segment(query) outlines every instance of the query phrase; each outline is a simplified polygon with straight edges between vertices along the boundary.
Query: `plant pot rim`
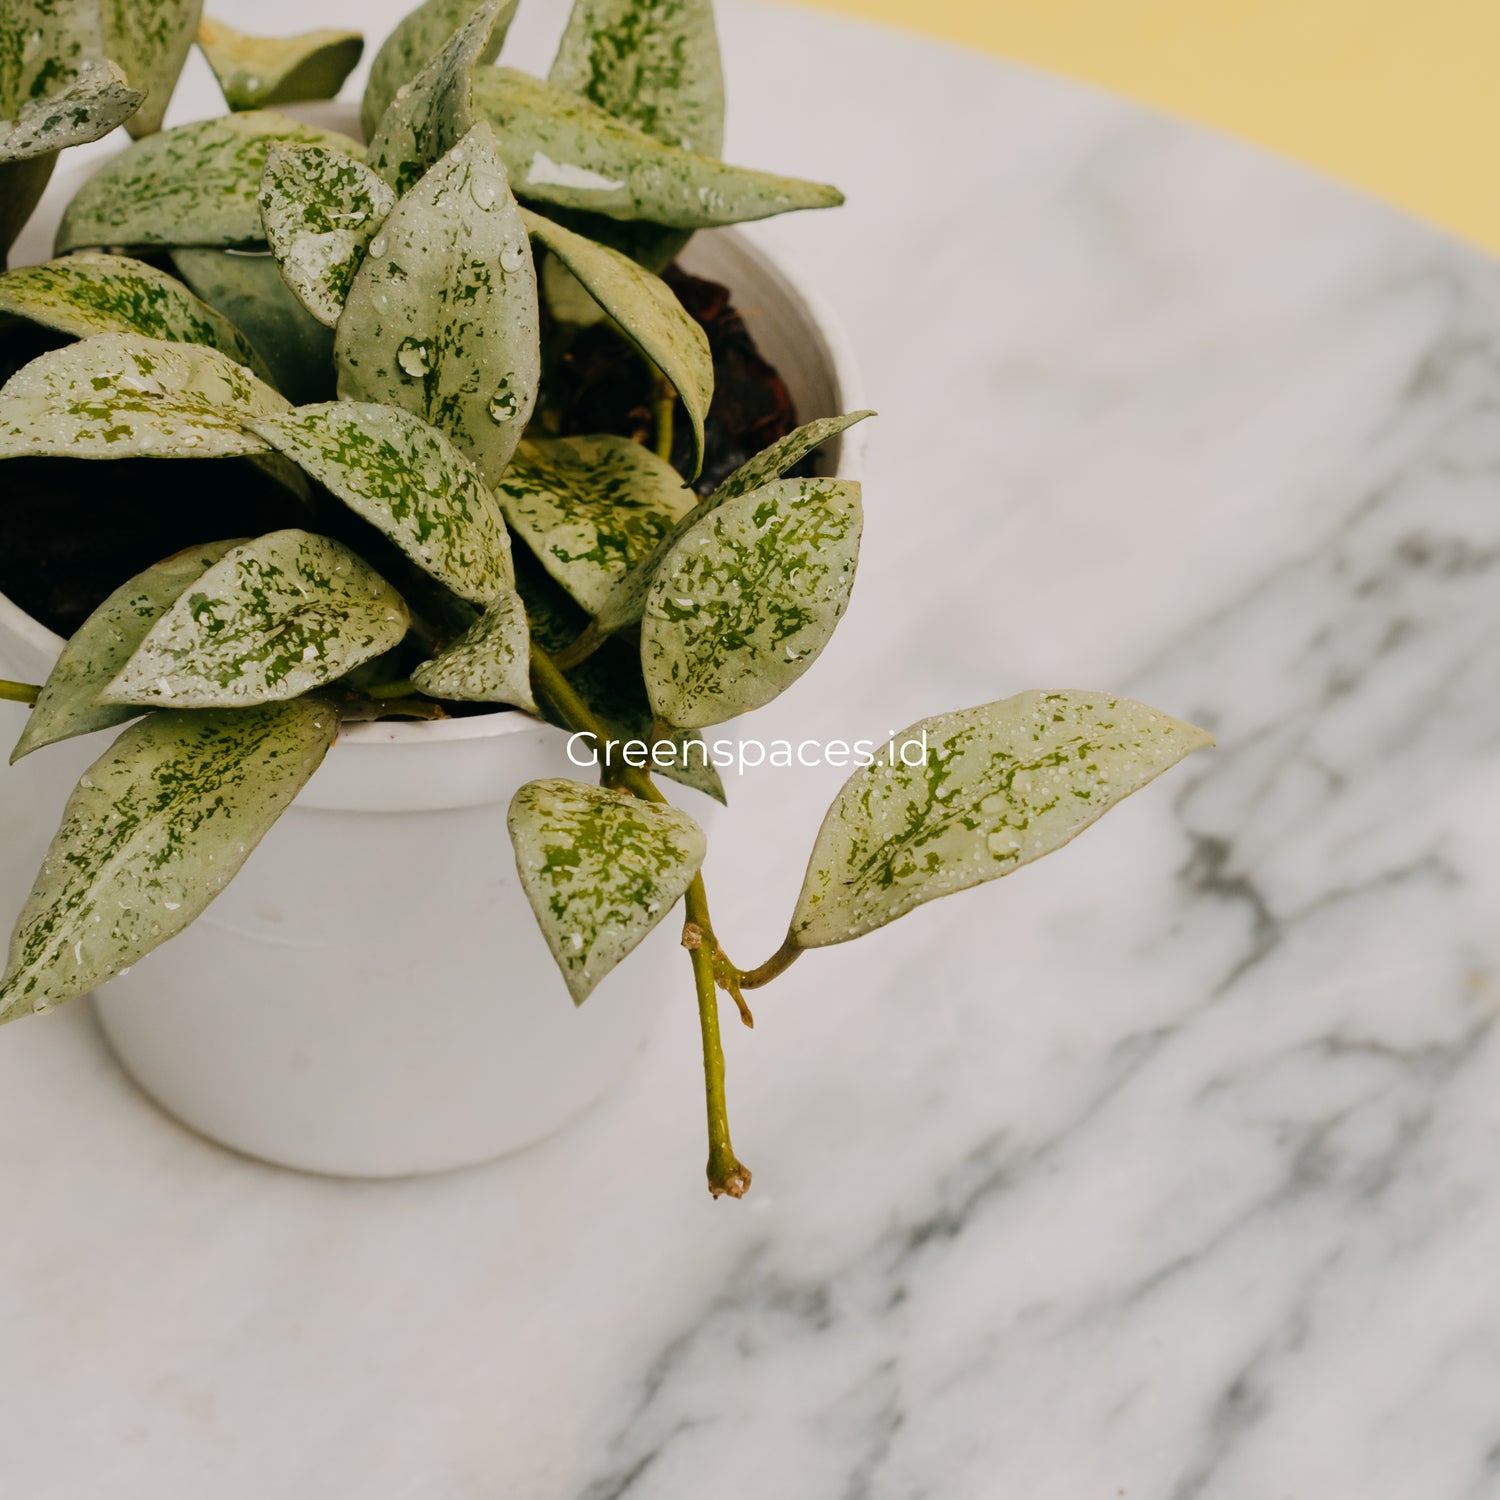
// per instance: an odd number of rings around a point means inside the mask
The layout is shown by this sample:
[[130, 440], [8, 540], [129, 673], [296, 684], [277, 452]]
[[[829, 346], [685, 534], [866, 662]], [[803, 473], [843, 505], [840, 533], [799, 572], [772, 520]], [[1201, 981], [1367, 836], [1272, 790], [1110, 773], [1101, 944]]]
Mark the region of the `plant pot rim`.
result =
[[[755, 267], [758, 274], [775, 285], [777, 292], [821, 342], [834, 385], [837, 409], [846, 412], [863, 408], [862, 384], [850, 339], [839, 319], [776, 258], [738, 230], [726, 228], [701, 232], [684, 256], [691, 263], [698, 239], [709, 235]], [[432, 721], [380, 721], [349, 725], [340, 731], [336, 745], [431, 744], [495, 738], [536, 729], [537, 721], [522, 712], [507, 708], [466, 717]], [[0, 591], [0, 633], [9, 632], [51, 662], [59, 656], [66, 640], [20, 609], [6, 594]], [[859, 479], [865, 435], [860, 425], [840, 435], [838, 477]]]

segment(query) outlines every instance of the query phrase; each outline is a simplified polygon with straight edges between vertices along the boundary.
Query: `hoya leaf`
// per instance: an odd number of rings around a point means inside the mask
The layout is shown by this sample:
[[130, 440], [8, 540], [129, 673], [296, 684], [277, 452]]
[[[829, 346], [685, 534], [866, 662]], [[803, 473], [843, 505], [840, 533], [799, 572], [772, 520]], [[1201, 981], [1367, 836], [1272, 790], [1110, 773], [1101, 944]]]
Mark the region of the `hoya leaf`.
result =
[[403, 598], [358, 555], [337, 541], [298, 530], [283, 530], [242, 544], [224, 556], [154, 624], [120, 673], [98, 697], [99, 703], [202, 708], [243, 705], [286, 699], [315, 690], [401, 642], [410, 620]]
[[422, 692], [434, 698], [515, 705], [533, 712], [537, 709], [530, 685], [529, 631], [525, 606], [514, 589], [508, 587], [496, 597], [478, 621], [456, 641], [412, 672], [410, 681]]
[[617, 251], [583, 237], [537, 214], [521, 211], [530, 234], [560, 260], [624, 334], [676, 389], [692, 425], [695, 448], [695, 479], [703, 464], [704, 425], [714, 390], [713, 362], [706, 333], [662, 280]]
[[220, 351], [238, 364], [247, 365], [265, 380], [271, 377], [246, 338], [227, 318], [169, 275], [139, 260], [98, 253], [82, 253], [13, 270], [0, 276], [0, 319], [17, 318], [81, 339], [105, 332], [136, 333], [166, 341], [205, 344]]
[[697, 229], [760, 219], [795, 210], [835, 206], [844, 200], [836, 188], [731, 166], [657, 141], [578, 96], [511, 69], [497, 67], [478, 70], [474, 78], [475, 111], [491, 121], [516, 193], [523, 198], [597, 213], [619, 220], [643, 219], [678, 228]]
[[[379, 50], [373, 61], [361, 106], [361, 124], [366, 139], [372, 139], [382, 119], [400, 89], [410, 84], [449, 40], [486, 4], [486, 0], [428, 0], [405, 16]], [[479, 65], [490, 63], [498, 53], [515, 12], [517, 0], [509, 0], [500, 13], [478, 58]]]
[[476, 119], [473, 100], [475, 70], [489, 48], [504, 11], [513, 7], [510, 0], [487, 0], [404, 88], [398, 91], [369, 141], [368, 158], [371, 169], [402, 195], [443, 155], [453, 149], [472, 129]]
[[[97, 140], [140, 111], [146, 94], [132, 86], [114, 63], [84, 60], [75, 74], [61, 89], [22, 101], [12, 118], [0, 118], [0, 163], [11, 163], [56, 153], [63, 149]], [[0, 40], [4, 39], [10, 29], [0, 25]]]
[[241, 331], [262, 358], [277, 389], [295, 404], [321, 400], [333, 395], [332, 354], [333, 332], [310, 314], [287, 285], [272, 254], [229, 249], [184, 248], [171, 252], [173, 266], [198, 296], [228, 318]]
[[521, 883], [576, 1005], [584, 1002], [598, 984], [670, 912], [696, 874], [706, 853], [705, 835], [694, 821], [676, 808], [648, 803], [623, 793], [565, 780], [542, 780], [523, 785], [510, 804], [509, 823]]
[[11, 757], [12, 764], [28, 754], [47, 745], [123, 723], [139, 714], [138, 708], [97, 705], [96, 698], [124, 666], [154, 624], [184, 592], [238, 543], [227, 541], [191, 548], [145, 570], [111, 593], [67, 641], [45, 685]]
[[23, 368], [0, 391], [0, 459], [29, 455], [83, 458], [152, 457], [227, 457], [264, 453], [266, 444], [243, 429], [243, 418], [286, 411], [288, 402], [244, 367], [207, 345], [168, 342], [130, 334], [100, 334], [44, 354]]
[[361, 57], [364, 43], [360, 32], [320, 29], [284, 38], [261, 37], [240, 32], [222, 22], [205, 17], [198, 28], [197, 41], [219, 83], [231, 111], [257, 110], [274, 104], [334, 98]]
[[877, 414], [869, 409], [818, 420], [805, 424], [769, 446], [727, 477], [702, 503], [701, 510], [705, 514], [729, 500], [780, 479], [822, 445], [857, 424]]
[[184, 929], [212, 902], [316, 770], [338, 732], [338, 712], [331, 703], [308, 699], [233, 712], [154, 714], [126, 730], [87, 771], [65, 807], [63, 820], [11, 939], [8, 965], [0, 984], [0, 1021], [11, 1020], [88, 992]]
[[1061, 847], [1121, 801], [1189, 754], [1214, 742], [1206, 732], [1128, 699], [1086, 692], [1028, 692], [993, 704], [925, 719], [896, 737], [872, 765], [854, 772], [831, 807], [818, 835], [789, 934], [795, 947], [812, 948], [850, 940], [885, 925], [925, 902], [1005, 875]]
[[514, 583], [509, 537], [499, 506], [466, 458], [441, 433], [405, 410], [373, 404], [338, 402], [306, 407], [251, 423], [251, 429], [386, 535], [418, 565], [462, 597], [483, 606]]
[[480, 124], [395, 205], [356, 275], [337, 327], [335, 349], [341, 398], [399, 406], [420, 416], [451, 438], [475, 463], [486, 482], [492, 484], [509, 462], [534, 407], [540, 375], [539, 312], [535, 272], [528, 239], [488, 125]]
[[0, 159], [0, 271], [5, 267], [10, 250], [41, 198], [51, 177], [57, 159], [56, 152], [13, 161]]
[[549, 75], [549, 83], [578, 94], [660, 142], [709, 156], [718, 156], [723, 146], [725, 97], [723, 75], [712, 0], [575, 0], [564, 36]]
[[648, 592], [641, 628], [641, 662], [654, 713], [671, 724], [694, 728], [718, 723], [768, 703], [804, 674], [825, 647], [843, 613], [853, 585], [862, 527], [860, 486], [843, 480], [781, 480], [729, 501], [693, 524], [665, 556]]
[[553, 578], [591, 615], [599, 608], [618, 578], [651, 550], [693, 506], [695, 497], [672, 467], [642, 445], [622, 437], [609, 435], [524, 442], [495, 488], [508, 521]]
[[612, 589], [597, 614], [596, 626], [606, 633], [620, 632], [640, 622], [649, 590], [664, 557], [691, 527], [726, 501], [778, 479], [826, 441], [875, 413], [863, 411], [810, 422], [777, 441], [728, 477], [711, 495], [702, 500], [644, 560], [636, 565]]
[[262, 181], [260, 203], [266, 237], [288, 285], [311, 315], [330, 328], [336, 325], [354, 277], [384, 219], [395, 205], [395, 193], [385, 182], [354, 158], [319, 147], [272, 147]]
[[126, 129], [135, 137], [147, 136], [159, 130], [198, 27], [204, 0], [100, 0], [103, 52], [123, 69], [132, 86], [144, 90], [146, 98], [140, 109], [126, 121]]
[[258, 192], [268, 149], [275, 142], [321, 146], [360, 158], [363, 149], [348, 137], [311, 126], [270, 110], [223, 116], [171, 129], [138, 141], [100, 167], [73, 198], [63, 216], [56, 242], [57, 253], [94, 246], [252, 246], [263, 239]]

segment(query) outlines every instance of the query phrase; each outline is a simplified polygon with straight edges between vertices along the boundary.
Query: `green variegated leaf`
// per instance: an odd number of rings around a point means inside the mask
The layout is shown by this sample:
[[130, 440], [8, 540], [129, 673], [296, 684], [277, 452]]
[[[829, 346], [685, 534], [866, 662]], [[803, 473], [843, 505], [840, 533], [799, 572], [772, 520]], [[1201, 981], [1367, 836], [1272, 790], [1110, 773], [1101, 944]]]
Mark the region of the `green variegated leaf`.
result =
[[869, 409], [817, 420], [803, 425], [768, 447], [731, 474], [701, 503], [700, 514], [707, 514], [729, 500], [778, 480], [825, 443], [857, 424], [877, 414]]
[[586, 611], [593, 614], [631, 565], [646, 556], [694, 504], [694, 496], [672, 467], [640, 444], [621, 437], [608, 435], [525, 442], [496, 485], [496, 493], [510, 523], [550, 574]]
[[438, 431], [410, 413], [393, 407], [347, 402], [310, 406], [250, 424], [251, 429], [385, 534], [418, 565], [461, 597], [483, 606], [514, 584], [509, 538], [499, 506], [466, 458]]
[[66, 805], [63, 820], [11, 939], [8, 966], [0, 983], [0, 1021], [8, 1021], [88, 992], [184, 929], [213, 901], [315, 771], [338, 733], [338, 712], [332, 704], [306, 699], [286, 704], [216, 713], [160, 712], [127, 729], [85, 774]]
[[[12, 163], [49, 154], [99, 139], [136, 114], [142, 107], [145, 94], [128, 83], [124, 75], [112, 62], [83, 62], [76, 75], [59, 90], [21, 103], [13, 118], [0, 119], [0, 163]], [[0, 27], [0, 35], [9, 28]]]
[[533, 712], [537, 709], [530, 684], [528, 621], [524, 604], [513, 588], [507, 588], [495, 597], [484, 614], [464, 635], [411, 673], [412, 684], [433, 698], [515, 705]]
[[717, 156], [723, 147], [724, 83], [712, 0], [575, 0], [567, 27], [549, 75], [549, 83], [581, 96], [660, 142], [709, 156]]
[[283, 38], [258, 37], [241, 32], [221, 22], [205, 17], [199, 26], [197, 39], [232, 111], [254, 110], [277, 104], [334, 98], [358, 62], [365, 44], [359, 32], [322, 29]]
[[330, 328], [336, 325], [354, 277], [380, 227], [396, 202], [393, 190], [362, 163], [342, 154], [317, 147], [271, 148], [263, 177], [260, 201], [265, 234], [288, 285], [311, 315]]
[[395, 206], [357, 273], [337, 327], [336, 354], [340, 397], [398, 406], [415, 413], [448, 435], [492, 484], [509, 462], [534, 407], [540, 375], [539, 313], [535, 273], [528, 238], [487, 125], [479, 125]]
[[492, 122], [514, 189], [522, 198], [598, 213], [614, 219], [646, 219], [658, 224], [691, 230], [759, 219], [795, 210], [836, 206], [843, 196], [832, 187], [735, 167], [661, 143], [606, 113], [586, 100], [509, 68], [480, 68], [474, 78], [475, 110]]
[[171, 259], [176, 270], [198, 296], [225, 315], [245, 335], [264, 362], [277, 389], [291, 401], [300, 404], [327, 399], [333, 394], [334, 380], [332, 370], [333, 332], [309, 313], [284, 280], [274, 256], [264, 252], [191, 248], [172, 251]]
[[198, 28], [203, 0], [100, 0], [103, 52], [123, 69], [131, 85], [144, 91], [147, 97], [139, 110], [126, 121], [127, 131], [138, 138], [158, 131]]
[[791, 926], [789, 942], [802, 949], [836, 944], [875, 930], [925, 902], [1000, 877], [1061, 847], [1118, 803], [1192, 752], [1214, 743], [1207, 733], [1132, 700], [1084, 692], [1028, 692], [1000, 702], [919, 721], [849, 779], [823, 821]]
[[624, 334], [676, 389], [692, 425], [695, 445], [695, 479], [702, 466], [705, 421], [714, 390], [713, 362], [706, 334], [665, 283], [627, 257], [524, 209], [521, 213], [531, 235], [560, 260]]
[[512, 801], [508, 820], [520, 881], [576, 1005], [666, 917], [696, 875], [706, 852], [705, 836], [692, 818], [672, 807], [648, 803], [622, 793], [565, 780], [543, 780], [524, 785]]
[[208, 345], [269, 380], [270, 376], [246, 338], [231, 322], [172, 277], [143, 262], [113, 255], [81, 253], [37, 265], [19, 268], [0, 275], [0, 320], [18, 318], [80, 339], [107, 332], [131, 332], [168, 341]]
[[272, 111], [258, 111], [189, 124], [148, 137], [105, 163], [81, 188], [67, 208], [57, 235], [57, 253], [93, 246], [253, 246], [263, 239], [258, 192], [269, 146], [274, 142], [322, 146], [360, 158], [363, 149], [348, 137], [308, 125]]
[[476, 121], [473, 99], [475, 70], [489, 48], [503, 12], [511, 8], [510, 0], [487, 0], [391, 102], [370, 141], [367, 154], [370, 167], [400, 194], [405, 194], [429, 168], [468, 135]]
[[835, 480], [782, 480], [731, 500], [696, 522], [665, 556], [648, 593], [641, 628], [641, 661], [653, 712], [671, 724], [694, 728], [718, 723], [771, 702], [807, 670], [826, 645], [845, 609], [853, 583], [863, 523], [859, 485]]
[[125, 665], [155, 623], [190, 585], [194, 584], [238, 542], [226, 541], [193, 548], [153, 565], [114, 591], [68, 640], [41, 693], [11, 757], [11, 763], [44, 746], [123, 723], [139, 715], [138, 708], [97, 705], [98, 695]]
[[0, 459], [26, 455], [83, 458], [152, 457], [225, 457], [265, 453], [267, 444], [242, 429], [244, 417], [275, 414], [289, 408], [284, 398], [225, 355], [204, 345], [166, 342], [130, 334], [100, 334], [43, 355], [23, 368], [0, 391]]
[[[373, 62], [361, 107], [361, 124], [366, 139], [373, 138], [382, 119], [400, 89], [410, 84], [447, 42], [485, 4], [487, 0], [426, 0], [401, 21], [379, 50]], [[482, 65], [494, 61], [515, 12], [517, 0], [507, 0], [477, 62]]]
[[4, 270], [10, 249], [40, 200], [50, 179], [57, 160], [56, 152], [14, 161], [0, 160], [0, 270]]
[[726, 501], [780, 478], [826, 441], [875, 413], [863, 411], [807, 423], [772, 445], [737, 470], [676, 525], [671, 533], [640, 563], [634, 566], [613, 588], [597, 613], [596, 626], [605, 633], [620, 632], [640, 622], [653, 579], [667, 553], [691, 527]]
[[217, 563], [159, 619], [97, 702], [108, 704], [206, 708], [260, 703], [291, 698], [317, 689], [400, 643], [410, 619], [403, 598], [355, 552], [335, 541], [298, 530], [284, 530], [238, 546]]

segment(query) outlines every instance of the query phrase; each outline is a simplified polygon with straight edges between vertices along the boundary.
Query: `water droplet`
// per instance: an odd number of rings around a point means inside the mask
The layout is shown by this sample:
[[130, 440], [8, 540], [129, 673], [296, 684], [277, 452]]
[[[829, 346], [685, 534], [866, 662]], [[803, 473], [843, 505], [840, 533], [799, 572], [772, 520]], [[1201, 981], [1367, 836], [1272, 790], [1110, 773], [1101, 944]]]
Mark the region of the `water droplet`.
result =
[[496, 423], [514, 419], [519, 413], [519, 401], [515, 393], [508, 389], [508, 382], [504, 382], [497, 390], [489, 403], [489, 414]]
[[515, 272], [520, 270], [525, 266], [528, 250], [524, 244], [519, 246], [505, 249], [502, 253], [500, 262], [503, 272]]
[[398, 364], [404, 373], [410, 378], [420, 378], [431, 372], [427, 343], [414, 338], [408, 338], [400, 346], [397, 355]]
[[376, 257], [384, 256], [387, 249], [387, 238], [383, 235], [377, 235], [371, 242], [369, 249], [369, 254]]
[[[483, 209], [489, 209], [494, 205], [499, 195], [502, 184], [495, 178], [487, 173], [475, 172], [470, 179], [469, 188], [470, 194], [476, 205]], [[504, 265], [504, 255], [501, 263]]]

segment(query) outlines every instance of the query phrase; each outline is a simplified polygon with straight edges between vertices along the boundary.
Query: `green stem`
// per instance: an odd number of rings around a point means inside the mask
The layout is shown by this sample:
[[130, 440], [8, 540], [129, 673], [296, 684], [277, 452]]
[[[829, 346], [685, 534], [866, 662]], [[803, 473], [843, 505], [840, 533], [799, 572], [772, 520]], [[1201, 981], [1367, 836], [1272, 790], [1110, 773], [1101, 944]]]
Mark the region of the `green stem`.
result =
[[774, 955], [759, 967], [749, 971], [738, 971], [738, 980], [743, 989], [756, 989], [764, 986], [784, 973], [800, 956], [804, 950], [797, 946], [790, 934]]
[[610, 637], [599, 628], [596, 621], [591, 619], [583, 631], [574, 641], [553, 656], [554, 664], [563, 672], [572, 670], [593, 655]]
[[675, 436], [674, 423], [677, 394], [675, 389], [666, 378], [658, 373], [656, 379], [656, 393], [653, 405], [655, 432], [655, 453], [666, 463], [671, 464]]
[[0, 700], [18, 702], [33, 705], [38, 701], [41, 691], [39, 686], [23, 683], [0, 680]]
[[368, 687], [361, 690], [365, 696], [376, 701], [414, 696], [418, 691], [408, 678]]

